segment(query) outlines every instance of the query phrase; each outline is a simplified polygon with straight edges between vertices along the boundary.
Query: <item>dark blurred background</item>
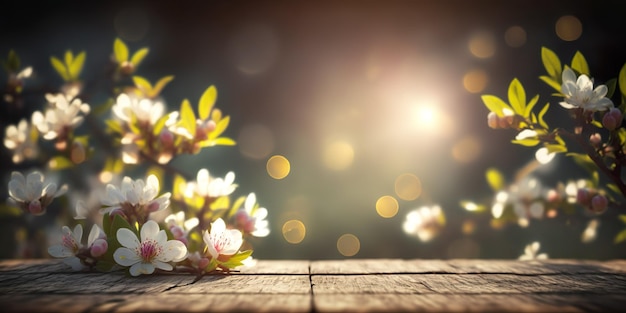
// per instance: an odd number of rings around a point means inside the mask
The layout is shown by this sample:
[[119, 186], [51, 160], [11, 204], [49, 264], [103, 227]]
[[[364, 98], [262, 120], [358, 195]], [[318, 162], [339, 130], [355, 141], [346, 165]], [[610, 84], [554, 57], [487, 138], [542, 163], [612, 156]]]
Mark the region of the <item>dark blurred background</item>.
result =
[[[525, 228], [513, 224], [497, 230], [491, 227], [489, 215], [467, 212], [458, 203], [463, 200], [490, 202], [493, 194], [483, 176], [487, 167], [498, 167], [509, 179], [534, 156], [535, 150], [510, 144], [514, 132], [490, 130], [486, 123], [487, 112], [479, 95], [494, 94], [506, 99], [507, 86], [515, 76], [524, 84], [529, 97], [540, 94], [539, 105], [550, 101], [553, 107], [546, 118], [556, 123], [565, 116], [551, 90], [537, 78], [544, 73], [540, 52], [542, 45], [553, 50], [568, 64], [576, 51], [583, 52], [598, 83], [616, 77], [626, 58], [623, 44], [626, 39], [626, 11], [622, 1], [456, 1], [13, 1], [0, 7], [0, 57], [15, 49], [25, 66], [32, 65], [36, 74], [25, 86], [59, 86], [63, 83], [50, 66], [50, 55], [61, 56], [67, 50], [88, 52], [82, 79], [96, 81], [110, 59], [114, 38], [121, 37], [133, 52], [146, 45], [151, 50], [137, 73], [153, 82], [168, 74], [176, 77], [162, 92], [170, 110], [177, 109], [185, 97], [195, 104], [208, 85], [216, 85], [219, 94], [216, 106], [232, 118], [226, 135], [238, 141], [238, 146], [206, 149], [198, 155], [178, 157], [172, 164], [192, 176], [203, 166], [219, 177], [234, 170], [240, 196], [254, 191], [260, 204], [269, 210], [270, 236], [253, 240], [256, 258], [320, 259], [350, 257], [444, 258], [518, 258], [527, 243], [538, 240], [551, 258], [625, 258], [624, 244], [613, 245], [613, 236], [626, 225], [617, 220], [615, 211], [601, 216], [596, 241], [582, 244], [580, 237], [590, 218], [582, 211], [550, 219], [534, 220]], [[433, 229], [433, 238], [425, 242], [402, 231], [405, 217], [412, 209], [439, 204], [446, 218], [445, 226]], [[581, 175], [566, 158], [559, 157], [539, 173], [546, 186]], [[279, 180], [268, 175], [266, 163], [272, 155], [281, 155], [290, 161], [290, 174]], [[27, 165], [11, 165], [9, 152], [2, 147], [0, 169], [5, 183], [12, 169], [28, 170]], [[398, 211], [376, 212], [376, 202], [383, 196], [395, 197]], [[1, 130], [20, 117], [4, 113]], [[44, 105], [43, 96], [28, 102], [37, 111]], [[395, 188], [402, 176], [408, 190], [403, 194]], [[93, 105], [106, 100], [102, 95], [92, 93]]]

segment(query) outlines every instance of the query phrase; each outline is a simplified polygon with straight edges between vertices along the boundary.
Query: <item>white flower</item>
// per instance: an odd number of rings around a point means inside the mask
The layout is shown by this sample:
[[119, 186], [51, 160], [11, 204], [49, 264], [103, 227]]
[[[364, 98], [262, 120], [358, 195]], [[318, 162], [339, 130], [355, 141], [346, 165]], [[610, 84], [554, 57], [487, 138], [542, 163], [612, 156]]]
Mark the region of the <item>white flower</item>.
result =
[[436, 205], [431, 207], [425, 206], [414, 210], [408, 213], [403, 224], [403, 229], [406, 234], [417, 236], [422, 242], [427, 242], [433, 239], [442, 229], [445, 223], [445, 218], [442, 210], [440, 206]]
[[72, 232], [68, 226], [63, 226], [62, 229], [63, 234], [61, 244], [50, 246], [48, 249], [48, 253], [52, 256], [58, 258], [63, 258], [63, 262], [68, 265], [74, 270], [78, 271], [87, 268], [86, 266], [77, 255], [84, 252], [84, 249], [91, 249], [98, 240], [103, 240], [104, 234], [98, 226], [94, 224], [88, 237], [88, 242], [86, 247], [81, 243], [83, 232], [82, 224], [77, 224]]
[[233, 229], [227, 229], [224, 221], [220, 217], [214, 222], [212, 223], [210, 234], [208, 231], [204, 231], [203, 235], [203, 239], [208, 249], [209, 254], [216, 260], [221, 255], [233, 255], [238, 252], [243, 242], [242, 234], [239, 230]]
[[77, 98], [74, 99], [70, 102], [65, 95], [59, 95], [54, 96], [52, 95], [47, 95], [48, 100], [56, 101], [49, 103], [51, 107], [46, 110], [45, 115], [38, 111], [34, 112], [32, 116], [32, 123], [37, 126], [38, 130], [43, 134], [44, 139], [50, 140], [64, 136], [68, 129], [73, 129], [79, 126], [83, 121], [84, 117], [79, 113], [88, 114], [90, 110], [90, 106]]
[[112, 184], [108, 184], [106, 188], [106, 196], [101, 202], [106, 207], [100, 210], [103, 214], [112, 212], [120, 209], [127, 217], [132, 217], [141, 222], [146, 221], [149, 214], [153, 212], [161, 211], [169, 206], [171, 193], [168, 192], [156, 198], [159, 191], [159, 181], [155, 175], [151, 175], [147, 178], [146, 183], [140, 179], [134, 181], [128, 176], [124, 177], [119, 189]]
[[122, 93], [117, 98], [117, 102], [112, 106], [112, 111], [116, 117], [125, 122], [130, 123], [133, 115], [139, 123], [146, 123], [153, 125], [162, 117], [165, 111], [165, 106], [163, 102], [145, 98], [139, 98], [135, 96], [129, 96], [128, 94]]
[[224, 178], [215, 178], [210, 176], [208, 169], [200, 169], [197, 174], [197, 178], [196, 182], [190, 182], [186, 184], [185, 195], [188, 197], [192, 197], [194, 193], [200, 196], [205, 197], [217, 198], [223, 196], [228, 196], [237, 188], [237, 184], [233, 184], [235, 177], [234, 171], [228, 172]]
[[565, 97], [563, 102], [560, 102], [560, 105], [568, 109], [577, 108], [581, 108], [587, 111], [602, 111], [613, 107], [612, 101], [608, 98], [606, 96], [608, 89], [606, 85], [599, 85], [593, 90], [593, 80], [588, 77], [587, 75], [583, 74], [576, 78], [576, 75], [572, 69], [566, 68], [562, 74], [562, 82], [561, 91]]
[[141, 226], [140, 235], [140, 241], [137, 237], [130, 229], [124, 228], [119, 228], [116, 235], [118, 241], [123, 247], [116, 249], [113, 256], [116, 263], [122, 266], [130, 267], [129, 271], [132, 276], [137, 276], [143, 274], [152, 274], [156, 268], [168, 271], [172, 271], [173, 267], [169, 262], [179, 262], [183, 260], [187, 257], [187, 248], [183, 243], [177, 240], [167, 240], [167, 236], [164, 230], [160, 230], [157, 222], [150, 220]]
[[57, 190], [57, 185], [53, 183], [48, 184], [44, 186], [44, 177], [40, 172], [36, 171], [31, 173], [25, 178], [20, 172], [14, 171], [11, 175], [11, 179], [8, 185], [10, 198], [14, 200], [25, 212], [29, 212], [35, 215], [40, 215], [44, 213], [47, 206], [51, 203], [53, 199], [62, 195], [67, 191], [67, 186], [63, 185], [60, 189]]
[[186, 220], [184, 211], [180, 211], [176, 213], [168, 215], [164, 220], [175, 239], [179, 240], [186, 244], [187, 242], [187, 236], [190, 230], [197, 226], [199, 222], [198, 218], [194, 217], [190, 219]]
[[6, 126], [5, 132], [4, 145], [10, 150], [14, 150], [12, 159], [13, 163], [19, 163], [26, 159], [34, 159], [38, 153], [38, 148], [37, 141], [38, 135], [34, 128], [26, 119], [22, 119], [17, 126], [13, 125]]
[[511, 186], [510, 188], [509, 199], [510, 203], [512, 203], [514, 211], [521, 221], [521, 225], [526, 225], [528, 217], [538, 219], [543, 217], [544, 212], [543, 197], [543, 189], [540, 181], [532, 177], [526, 177], [520, 182]]
[[242, 229], [244, 233], [248, 233], [256, 237], [266, 237], [270, 232], [268, 227], [269, 223], [266, 219], [268, 212], [266, 208], [260, 207], [257, 206], [255, 193], [250, 193], [245, 200], [244, 207], [238, 210], [234, 217], [238, 228]]
[[530, 244], [529, 244], [525, 247], [524, 254], [519, 257], [518, 259], [523, 261], [534, 260], [539, 260], [548, 259], [548, 255], [545, 253], [537, 254], [540, 248], [540, 243], [536, 241]]

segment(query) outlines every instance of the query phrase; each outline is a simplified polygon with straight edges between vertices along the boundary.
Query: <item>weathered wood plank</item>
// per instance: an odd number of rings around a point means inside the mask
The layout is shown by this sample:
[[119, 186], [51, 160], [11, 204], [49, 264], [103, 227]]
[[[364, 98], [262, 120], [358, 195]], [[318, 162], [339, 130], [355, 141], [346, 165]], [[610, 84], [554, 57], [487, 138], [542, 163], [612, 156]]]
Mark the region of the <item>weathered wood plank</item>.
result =
[[[240, 274], [292, 274], [309, 275], [309, 268], [311, 262], [307, 260], [257, 260], [255, 266], [249, 267], [244, 267], [240, 269]], [[237, 272], [233, 272], [233, 274], [237, 274]]]
[[310, 280], [308, 275], [206, 275], [193, 284], [179, 285], [177, 287], [170, 289], [169, 293], [202, 294], [238, 294], [242, 293], [255, 294], [309, 294], [311, 290], [310, 285]]
[[234, 312], [311, 312], [311, 295], [281, 295], [281, 296], [262, 294], [176, 294], [168, 293], [167, 295], [157, 294], [134, 294], [130, 295], [120, 294], [94, 294], [90, 295], [80, 294], [51, 294], [43, 296], [38, 294], [0, 295], [0, 303], [4, 312]]
[[417, 295], [399, 294], [323, 294], [314, 296], [314, 309], [319, 312], [359, 311], [364, 312], [617, 312], [622, 311], [625, 306], [623, 295], [550, 294], [544, 295], [528, 294], [421, 294]]

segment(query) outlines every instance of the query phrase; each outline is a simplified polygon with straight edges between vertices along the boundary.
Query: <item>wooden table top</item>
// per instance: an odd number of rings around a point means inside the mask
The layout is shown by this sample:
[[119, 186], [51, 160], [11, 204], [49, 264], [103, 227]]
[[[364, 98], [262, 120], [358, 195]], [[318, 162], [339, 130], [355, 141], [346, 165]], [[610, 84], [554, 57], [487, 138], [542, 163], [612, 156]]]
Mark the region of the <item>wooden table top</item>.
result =
[[500, 312], [506, 311], [559, 312], [620, 311], [626, 308], [626, 260], [599, 261], [583, 260], [547, 260], [537, 261], [493, 260], [359, 259], [312, 261], [302, 260], [259, 260], [257, 265], [231, 274], [206, 275], [196, 281], [195, 275], [180, 273], [169, 273], [131, 277], [123, 273], [74, 272], [57, 260], [0, 260], [0, 306], [3, 312], [33, 312], [50, 311], [73, 312], [128, 312], [151, 311], [163, 312], [212, 311], [326, 312], [347, 311], [410, 311], [449, 312], [459, 311]]

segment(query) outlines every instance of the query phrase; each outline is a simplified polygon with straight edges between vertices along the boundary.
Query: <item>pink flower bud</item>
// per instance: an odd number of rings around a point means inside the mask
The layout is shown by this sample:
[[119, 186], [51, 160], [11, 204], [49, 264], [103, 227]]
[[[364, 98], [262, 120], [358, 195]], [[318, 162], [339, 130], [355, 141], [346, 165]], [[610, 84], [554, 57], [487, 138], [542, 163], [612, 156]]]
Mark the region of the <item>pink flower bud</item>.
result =
[[32, 200], [28, 205], [28, 210], [31, 214], [36, 215], [42, 215], [44, 212], [44, 210], [39, 200]]
[[107, 252], [108, 248], [108, 244], [106, 240], [100, 238], [95, 240], [90, 249], [91, 256], [96, 258], [101, 256], [105, 254]]
[[164, 128], [160, 133], [159, 136], [161, 143], [164, 147], [172, 147], [174, 144], [174, 134], [170, 131], [168, 129]]
[[198, 268], [203, 269], [207, 267], [209, 263], [209, 259], [205, 257], [203, 258], [201, 258], [198, 262]]
[[576, 199], [578, 203], [585, 206], [590, 204], [591, 198], [590, 194], [588, 189], [582, 188], [577, 190], [577, 197]]
[[498, 117], [495, 112], [490, 112], [487, 117], [488, 122], [488, 126], [493, 129], [499, 128], [498, 127]]
[[117, 208], [117, 209], [112, 210], [109, 215], [112, 221], [114, 219], [115, 215], [118, 215], [124, 219], [127, 219], [127, 217], [125, 213], [121, 208]]
[[184, 237], [185, 234], [183, 229], [179, 226], [175, 225], [171, 227], [170, 226], [170, 230], [174, 238], [178, 239]]
[[602, 140], [601, 136], [599, 133], [595, 133], [591, 135], [589, 140], [591, 145], [596, 148], [600, 146], [602, 142]]
[[547, 193], [547, 198], [548, 202], [552, 203], [556, 203], [561, 201], [561, 196], [558, 191], [554, 190], [555, 189], [550, 189]]
[[154, 201], [150, 203], [149, 203], [146, 208], [147, 211], [152, 213], [158, 211], [160, 207], [159, 203], [155, 201]]
[[603, 126], [607, 129], [610, 130], [614, 130], [620, 126], [621, 126], [622, 118], [623, 118], [622, 114], [620, 110], [616, 108], [613, 108], [604, 114], [602, 121]]
[[591, 210], [597, 213], [601, 213], [605, 211], [607, 209], [608, 205], [608, 200], [605, 196], [601, 195], [595, 195], [591, 200]]

